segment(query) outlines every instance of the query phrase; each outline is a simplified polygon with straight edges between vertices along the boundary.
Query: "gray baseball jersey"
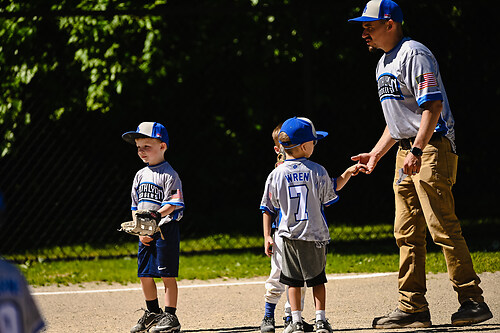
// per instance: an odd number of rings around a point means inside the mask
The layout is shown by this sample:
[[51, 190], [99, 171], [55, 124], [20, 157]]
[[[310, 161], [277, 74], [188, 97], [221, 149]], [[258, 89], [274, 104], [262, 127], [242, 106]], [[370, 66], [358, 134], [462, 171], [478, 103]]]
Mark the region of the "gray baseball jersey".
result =
[[326, 219], [323, 212], [323, 208], [337, 201], [338, 197], [334, 189], [334, 185], [325, 168], [320, 165], [305, 158], [287, 160], [271, 172], [267, 179], [260, 208], [264, 211], [279, 215], [280, 221], [278, 228], [278, 236], [307, 241], [329, 241], [330, 237]]
[[24, 278], [20, 272], [12, 265], [0, 259], [0, 332], [19, 333], [28, 333], [39, 332], [45, 325], [31, 295]]
[[167, 161], [154, 166], [148, 166], [138, 171], [134, 178], [131, 195], [132, 201], [131, 210], [157, 210], [167, 204], [178, 206], [169, 216], [163, 217], [161, 222], [168, 222], [172, 220], [179, 220], [183, 217], [184, 201], [182, 191], [182, 183], [177, 173]]
[[439, 100], [443, 101], [443, 109], [435, 130], [448, 138], [453, 143], [455, 138], [454, 129], [454, 121], [439, 70], [438, 63], [429, 49], [422, 44], [408, 38], [403, 38], [401, 42], [392, 50], [382, 56], [377, 65], [376, 74], [379, 96], [388, 128], [392, 137], [397, 140], [415, 137], [419, 129], [423, 110], [422, 106], [425, 102]]

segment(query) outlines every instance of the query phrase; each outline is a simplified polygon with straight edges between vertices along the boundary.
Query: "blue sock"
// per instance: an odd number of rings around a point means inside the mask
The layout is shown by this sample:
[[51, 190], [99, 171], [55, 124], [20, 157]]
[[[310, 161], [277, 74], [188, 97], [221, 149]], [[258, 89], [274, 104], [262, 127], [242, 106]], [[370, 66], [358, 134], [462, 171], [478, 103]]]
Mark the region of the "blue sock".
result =
[[276, 304], [274, 304], [266, 302], [265, 305], [265, 317], [272, 318], [274, 318], [275, 308], [276, 308]]

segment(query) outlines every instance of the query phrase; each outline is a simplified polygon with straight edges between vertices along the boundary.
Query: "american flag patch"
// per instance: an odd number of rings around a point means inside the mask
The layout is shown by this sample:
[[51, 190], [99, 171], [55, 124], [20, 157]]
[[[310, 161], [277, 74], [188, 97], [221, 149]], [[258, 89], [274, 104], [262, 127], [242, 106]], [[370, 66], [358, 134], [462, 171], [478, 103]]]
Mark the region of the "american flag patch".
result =
[[430, 87], [438, 86], [434, 73], [430, 72], [432, 73], [425, 73], [415, 78], [418, 84], [418, 89], [421, 90]]
[[181, 200], [182, 198], [182, 193], [180, 189], [176, 189], [178, 190], [172, 190], [171, 193], [171, 199], [176, 199]]

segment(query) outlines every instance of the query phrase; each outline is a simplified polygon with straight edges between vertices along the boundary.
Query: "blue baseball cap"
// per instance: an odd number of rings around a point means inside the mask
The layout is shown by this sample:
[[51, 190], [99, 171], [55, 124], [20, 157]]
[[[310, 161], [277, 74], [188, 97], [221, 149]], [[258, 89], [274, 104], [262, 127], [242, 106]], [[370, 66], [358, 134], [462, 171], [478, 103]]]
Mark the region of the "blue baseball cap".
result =
[[328, 133], [324, 131], [316, 131], [314, 126], [312, 122], [308, 118], [300, 117], [294, 117], [287, 120], [282, 124], [280, 132], [286, 133], [291, 140], [288, 142], [284, 142], [280, 141], [281, 144], [289, 143], [293, 144], [298, 145], [306, 142], [311, 141], [322, 139], [328, 135]]
[[153, 138], [158, 139], [167, 144], [167, 147], [169, 147], [169, 138], [168, 133], [166, 129], [162, 124], [155, 122], [142, 122], [137, 128], [137, 130], [124, 133], [121, 137], [127, 142], [135, 145], [135, 139], [140, 138]]
[[379, 20], [384, 19], [391, 19], [395, 22], [403, 23], [403, 14], [401, 8], [394, 1], [388, 0], [370, 0], [366, 5], [363, 11], [362, 16], [358, 17], [348, 20], [350, 22], [366, 22]]

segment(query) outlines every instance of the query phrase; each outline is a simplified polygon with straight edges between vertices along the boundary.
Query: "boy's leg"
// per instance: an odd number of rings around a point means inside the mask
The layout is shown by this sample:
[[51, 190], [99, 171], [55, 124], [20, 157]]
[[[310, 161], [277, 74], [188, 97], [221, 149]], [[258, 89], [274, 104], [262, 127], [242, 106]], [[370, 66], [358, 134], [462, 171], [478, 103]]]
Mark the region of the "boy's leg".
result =
[[138, 320], [137, 324], [131, 329], [131, 333], [143, 332], [161, 320], [163, 313], [159, 307], [157, 293], [156, 285], [153, 278], [149, 277], [140, 277], [141, 285], [145, 299], [147, 308], [144, 313], [142, 317]]
[[326, 307], [326, 292], [325, 283], [313, 286], [313, 292], [315, 303], [316, 314], [315, 325], [315, 331], [318, 333], [330, 333], [333, 331], [331, 326], [327, 320], [325, 311]]
[[[281, 296], [285, 290], [285, 285], [280, 282], [281, 267], [282, 255], [282, 246], [283, 240], [275, 234], [273, 236], [274, 241], [273, 248], [273, 253], [271, 257], [271, 269], [270, 274], [268, 278], [265, 283], [265, 287], [266, 291], [265, 296], [265, 302], [271, 304], [276, 305], [279, 301]], [[274, 310], [271, 316], [274, 317]], [[266, 317], [271, 314], [266, 313]]]
[[155, 282], [153, 278], [149, 277], [141, 277], [140, 279], [141, 285], [145, 299], [147, 308], [150, 312], [157, 313], [161, 313], [157, 296], [157, 290]]
[[179, 264], [179, 248], [180, 236], [178, 222], [172, 221], [162, 226], [162, 232], [164, 239], [159, 239], [157, 243], [157, 259], [158, 269], [165, 287], [165, 311], [159, 323], [148, 331], [153, 333], [162, 332], [167, 332], [171, 333], [180, 331], [181, 326], [177, 317], [176, 312], [178, 296], [178, 288], [176, 278], [178, 276]]
[[154, 278], [150, 277], [140, 277], [141, 287], [146, 301], [151, 301], [155, 299], [157, 299], [157, 290], [156, 285], [154, 281]]
[[163, 282], [165, 287], [165, 311], [161, 319], [158, 324], [149, 331], [153, 333], [166, 332], [179, 332], [181, 328], [181, 325], [176, 315], [176, 311], [178, 294], [178, 289], [176, 279], [175, 277], [162, 277]]
[[304, 330], [301, 315], [301, 290], [304, 285], [304, 281], [300, 266], [300, 262], [297, 249], [294, 247], [301, 241], [296, 241], [283, 238], [283, 251], [282, 270], [280, 278], [280, 282], [288, 285], [288, 297], [292, 312], [292, 323], [286, 327], [284, 332], [304, 332]]
[[313, 293], [315, 304], [315, 309], [318, 310], [323, 310], [323, 312], [326, 308], [326, 289], [324, 284], [320, 284], [313, 287]]
[[271, 270], [268, 278], [265, 283], [265, 287], [266, 291], [265, 296], [265, 313], [260, 328], [262, 333], [271, 333], [275, 332], [275, 312], [276, 304], [278, 303], [281, 296], [285, 290], [285, 285], [279, 281], [281, 272], [282, 248], [282, 238], [273, 233], [273, 239], [274, 243], [272, 247], [273, 253], [271, 257]]
[[295, 311], [301, 311], [301, 287], [289, 287], [288, 290], [288, 295], [292, 313]]
[[162, 277], [163, 282], [165, 287], [165, 307], [174, 308], [178, 307], [177, 306], [178, 294], [178, 288], [177, 284], [176, 279], [175, 277]]

